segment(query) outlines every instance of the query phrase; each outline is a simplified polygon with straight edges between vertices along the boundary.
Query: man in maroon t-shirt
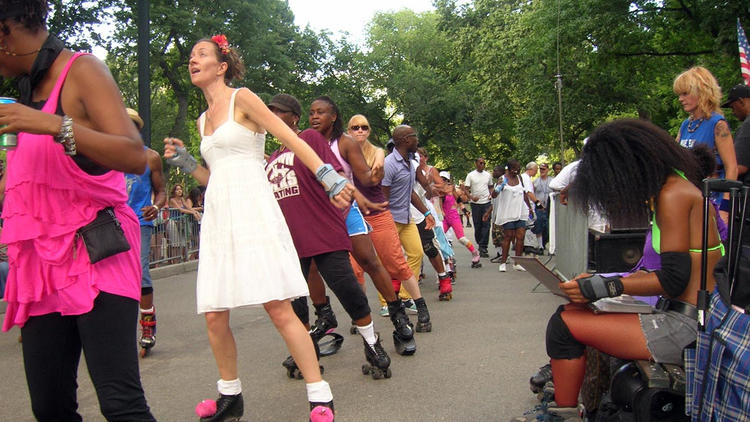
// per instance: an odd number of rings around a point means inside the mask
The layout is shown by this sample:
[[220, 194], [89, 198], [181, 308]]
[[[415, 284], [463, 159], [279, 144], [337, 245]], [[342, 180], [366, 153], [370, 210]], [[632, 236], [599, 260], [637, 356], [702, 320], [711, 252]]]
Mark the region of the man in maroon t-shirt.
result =
[[[358, 284], [349, 260], [351, 245], [346, 229], [342, 212], [330, 203], [328, 196], [312, 172], [289, 150], [283, 147], [270, 155], [266, 166], [267, 176], [288, 226], [301, 263], [303, 273], [306, 279], [313, 261], [326, 282], [356, 325], [365, 345], [365, 356], [370, 365], [373, 378], [390, 377], [390, 359], [375, 332], [366, 296]], [[321, 158], [325, 163], [330, 163], [338, 172], [342, 168], [322, 135], [316, 131], [310, 129], [298, 134]], [[284, 120], [284, 113], [276, 113]]]

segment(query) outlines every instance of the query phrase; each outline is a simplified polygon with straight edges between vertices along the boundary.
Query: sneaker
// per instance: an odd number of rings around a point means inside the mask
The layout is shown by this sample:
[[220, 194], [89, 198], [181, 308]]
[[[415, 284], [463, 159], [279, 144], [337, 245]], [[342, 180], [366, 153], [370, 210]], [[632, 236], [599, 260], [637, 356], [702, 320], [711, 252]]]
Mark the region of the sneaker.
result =
[[387, 305], [382, 307], [379, 313], [381, 317], [388, 317], [389, 315], [389, 311]]
[[499, 265], [499, 271], [501, 272], [505, 272], [507, 271], [506, 267], [506, 263], [503, 263]]
[[414, 315], [418, 313], [416, 305], [412, 299], [408, 299], [410, 300], [403, 301], [405, 309], [408, 314], [412, 314]]
[[525, 272], [526, 270], [519, 264], [514, 264], [513, 266], [514, 270], [519, 271]]

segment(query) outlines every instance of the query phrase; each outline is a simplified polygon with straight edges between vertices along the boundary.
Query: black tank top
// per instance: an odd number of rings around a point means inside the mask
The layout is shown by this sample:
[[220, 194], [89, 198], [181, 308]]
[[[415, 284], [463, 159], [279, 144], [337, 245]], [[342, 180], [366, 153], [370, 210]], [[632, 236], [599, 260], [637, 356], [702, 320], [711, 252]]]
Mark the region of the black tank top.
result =
[[[80, 169], [91, 175], [101, 175], [111, 170], [104, 167], [84, 155], [79, 152], [75, 155], [71, 157]], [[40, 101], [32, 101], [30, 105], [33, 108], [37, 110], [41, 110], [47, 100], [42, 100]], [[64, 116], [64, 111], [62, 110], [61, 95], [58, 95], [58, 102], [55, 115]]]

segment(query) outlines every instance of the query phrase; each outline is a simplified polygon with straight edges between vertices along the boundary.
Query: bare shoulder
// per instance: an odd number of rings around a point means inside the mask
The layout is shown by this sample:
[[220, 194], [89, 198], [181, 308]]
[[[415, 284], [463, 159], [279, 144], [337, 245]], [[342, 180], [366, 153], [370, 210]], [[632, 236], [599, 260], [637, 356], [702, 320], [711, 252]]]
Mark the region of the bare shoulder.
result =
[[670, 175], [667, 179], [663, 187], [659, 193], [658, 198], [659, 208], [670, 213], [679, 211], [680, 210], [684, 211], [691, 208], [693, 205], [702, 203], [702, 195], [699, 189], [690, 182], [676, 175]]
[[104, 79], [114, 82], [114, 80], [106, 64], [95, 56], [90, 54], [85, 54], [78, 57], [72, 64], [70, 68], [69, 76], [75, 80], [83, 82], [88, 86], [92, 86], [91, 84]]

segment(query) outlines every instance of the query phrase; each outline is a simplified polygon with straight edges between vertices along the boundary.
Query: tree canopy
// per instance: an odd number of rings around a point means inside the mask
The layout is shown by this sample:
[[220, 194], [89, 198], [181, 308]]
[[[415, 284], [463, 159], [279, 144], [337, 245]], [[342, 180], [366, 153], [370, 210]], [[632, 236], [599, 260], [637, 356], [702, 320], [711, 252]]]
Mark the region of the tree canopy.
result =
[[[412, 124], [438, 166], [459, 175], [471, 168], [475, 157], [482, 155], [493, 165], [513, 157], [525, 162], [546, 154], [549, 160], [572, 157], [579, 152], [582, 139], [596, 126], [612, 118], [625, 116], [646, 118], [675, 134], [680, 121], [686, 117], [672, 91], [673, 77], [693, 65], [703, 65], [713, 72], [725, 91], [741, 80], [737, 52], [736, 19], [750, 27], [750, 3], [733, 0], [517, 0], [434, 0], [435, 10], [418, 14], [408, 10], [377, 14], [366, 26], [367, 40], [363, 46], [294, 25], [294, 15], [283, 0], [153, 0], [149, 2], [151, 21], [150, 61], [151, 65], [152, 147], [161, 151], [164, 136], [183, 137], [197, 156], [199, 140], [193, 122], [205, 107], [199, 91], [190, 85], [186, 67], [190, 49], [197, 40], [222, 32], [241, 52], [248, 71], [238, 85], [247, 86], [266, 100], [281, 91], [297, 96], [305, 109], [316, 96], [327, 95], [339, 104], [345, 122], [352, 114], [366, 114], [373, 128], [373, 141], [383, 146], [396, 124]], [[107, 61], [128, 105], [137, 108], [136, 0], [71, 1], [52, 0], [49, 27], [78, 50], [102, 45], [108, 52]], [[558, 107], [557, 77], [561, 80], [562, 112]], [[558, 117], [562, 113], [562, 146]], [[11, 89], [6, 81], [2, 86], [4, 93]], [[110, 22], [102, 32], [99, 22]], [[271, 139], [266, 149], [277, 146]]]

